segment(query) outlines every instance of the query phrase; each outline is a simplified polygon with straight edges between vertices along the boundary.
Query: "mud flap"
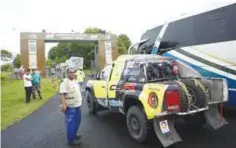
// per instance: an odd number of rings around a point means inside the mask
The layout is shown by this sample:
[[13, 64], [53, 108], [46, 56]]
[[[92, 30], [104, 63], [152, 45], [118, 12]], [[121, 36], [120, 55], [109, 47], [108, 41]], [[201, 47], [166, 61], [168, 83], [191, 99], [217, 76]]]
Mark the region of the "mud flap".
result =
[[206, 123], [214, 129], [217, 129], [223, 126], [224, 125], [228, 124], [228, 123], [224, 117], [223, 118], [222, 112], [220, 115], [219, 109], [218, 111], [217, 105], [210, 105], [208, 110], [207, 110], [204, 112], [206, 120]]
[[166, 118], [166, 117], [164, 118], [155, 118], [153, 122], [154, 126], [154, 128], [156, 135], [164, 147], [167, 147], [177, 142], [181, 142], [182, 140], [178, 133], [177, 132], [174, 126], [175, 120], [171, 118]]

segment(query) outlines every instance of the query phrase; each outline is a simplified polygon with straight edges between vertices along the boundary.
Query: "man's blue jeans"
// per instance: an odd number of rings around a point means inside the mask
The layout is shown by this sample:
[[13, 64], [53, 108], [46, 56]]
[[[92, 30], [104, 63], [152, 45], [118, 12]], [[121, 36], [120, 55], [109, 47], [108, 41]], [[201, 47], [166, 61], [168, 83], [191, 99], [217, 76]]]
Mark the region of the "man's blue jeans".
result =
[[81, 119], [81, 107], [71, 108], [72, 107], [67, 107], [66, 111], [65, 112], [65, 119], [67, 131], [67, 138], [68, 144], [72, 143], [76, 138], [76, 135], [80, 125]]

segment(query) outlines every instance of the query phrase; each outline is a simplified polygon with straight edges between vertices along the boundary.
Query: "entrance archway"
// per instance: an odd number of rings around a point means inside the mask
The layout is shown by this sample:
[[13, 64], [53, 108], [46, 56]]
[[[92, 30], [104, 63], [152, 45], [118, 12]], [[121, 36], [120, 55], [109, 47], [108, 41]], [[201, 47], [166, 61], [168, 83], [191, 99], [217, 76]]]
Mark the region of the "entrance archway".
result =
[[38, 32], [40, 33], [34, 32], [21, 32], [20, 35], [20, 39], [21, 59], [21, 63], [24, 67], [26, 69], [32, 69], [36, 68], [41, 71], [42, 75], [45, 75], [45, 43], [50, 42], [64, 42], [62, 41], [72, 42], [76, 41], [78, 43], [87, 42], [96, 43], [97, 45], [95, 51], [95, 57], [96, 69], [99, 70], [107, 63], [108, 63], [114, 60], [118, 57], [117, 40], [117, 36], [110, 34], [95, 34], [97, 35], [91, 34], [69, 33], [44, 33]]

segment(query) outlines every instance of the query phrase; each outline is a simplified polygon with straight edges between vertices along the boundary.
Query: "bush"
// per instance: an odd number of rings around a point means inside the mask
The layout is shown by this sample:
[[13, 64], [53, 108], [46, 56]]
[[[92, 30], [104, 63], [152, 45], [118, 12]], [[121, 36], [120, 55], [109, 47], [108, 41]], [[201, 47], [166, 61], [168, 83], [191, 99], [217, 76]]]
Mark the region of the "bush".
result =
[[0, 76], [1, 74], [1, 82], [4, 83], [7, 77], [6, 74], [1, 73]]
[[1, 66], [1, 71], [10, 72], [12, 67], [12, 65], [10, 64], [5, 64]]

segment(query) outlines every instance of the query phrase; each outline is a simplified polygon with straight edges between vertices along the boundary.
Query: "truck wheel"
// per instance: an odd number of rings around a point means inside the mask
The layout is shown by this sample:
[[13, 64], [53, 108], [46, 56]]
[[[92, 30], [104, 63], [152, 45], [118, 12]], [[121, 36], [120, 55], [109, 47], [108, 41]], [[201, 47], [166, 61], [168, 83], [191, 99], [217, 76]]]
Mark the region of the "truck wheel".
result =
[[94, 115], [96, 114], [97, 110], [96, 105], [97, 107], [96, 103], [93, 98], [91, 94], [91, 92], [87, 91], [86, 90], [86, 95], [87, 105], [90, 113]]
[[141, 107], [137, 106], [131, 106], [128, 110], [127, 114], [126, 115], [126, 122], [129, 133], [132, 138], [137, 141], [142, 143], [147, 141], [148, 140], [151, 133], [151, 126], [150, 122], [147, 121], [144, 112]]

